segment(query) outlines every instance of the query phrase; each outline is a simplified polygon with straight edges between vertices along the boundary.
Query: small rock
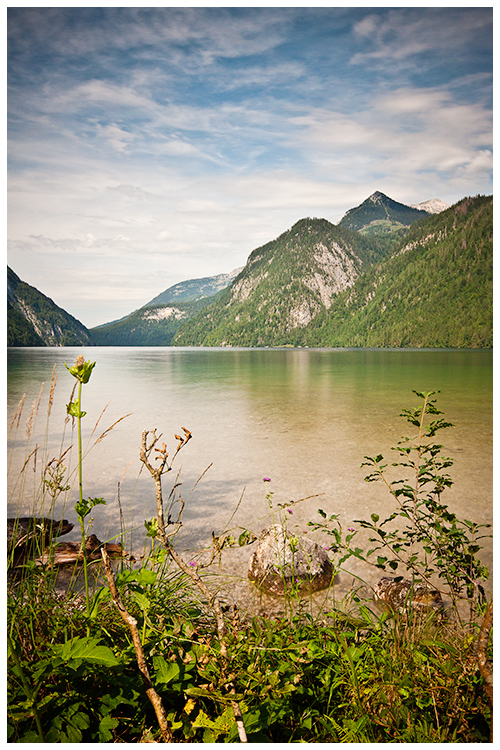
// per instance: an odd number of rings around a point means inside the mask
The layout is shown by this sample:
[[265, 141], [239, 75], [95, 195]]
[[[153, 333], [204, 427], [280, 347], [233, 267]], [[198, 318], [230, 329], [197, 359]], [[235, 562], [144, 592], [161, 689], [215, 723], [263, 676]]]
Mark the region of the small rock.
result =
[[406, 614], [411, 611], [422, 613], [440, 612], [444, 606], [441, 593], [427, 584], [421, 582], [413, 584], [409, 579], [384, 577], [374, 586], [375, 598], [387, 608], [401, 614]]
[[333, 566], [325, 550], [318, 545], [304, 537], [299, 538], [292, 535], [279, 525], [275, 525], [265, 529], [260, 536], [257, 548], [250, 559], [248, 574], [249, 579], [257, 583], [270, 594], [283, 594], [285, 590], [289, 590], [294, 582], [298, 586], [300, 593], [308, 593], [324, 589], [330, 584], [333, 574]]

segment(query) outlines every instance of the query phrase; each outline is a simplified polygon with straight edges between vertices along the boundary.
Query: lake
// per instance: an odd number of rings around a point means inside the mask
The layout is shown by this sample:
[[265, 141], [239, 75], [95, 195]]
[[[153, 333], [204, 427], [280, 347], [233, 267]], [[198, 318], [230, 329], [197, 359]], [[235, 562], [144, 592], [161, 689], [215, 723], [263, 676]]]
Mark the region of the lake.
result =
[[[90, 452], [84, 463], [84, 495], [104, 497], [108, 505], [94, 508], [92, 530], [102, 541], [121, 532], [117, 489], [120, 482], [120, 503], [127, 532], [126, 547], [138, 553], [144, 546], [144, 521], [155, 516], [154, 484], [146, 471], [140, 474], [139, 449], [143, 430], [158, 430], [172, 455], [183, 426], [194, 436], [175, 460], [175, 470], [164, 478], [165, 491], [178, 478], [186, 505], [180, 548], [196, 550], [209, 543], [212, 532], [220, 533], [240, 503], [230, 527], [248, 527], [256, 533], [280, 516], [279, 504], [300, 501], [288, 516], [289, 527], [302, 533], [321, 507], [326, 513], [338, 513], [346, 527], [376, 511], [382, 518], [392, 510], [391, 498], [382, 485], [363, 482], [367, 471], [360, 466], [365, 456], [381, 453], [390, 461], [396, 459], [389, 449], [412, 430], [398, 414], [420, 402], [411, 391], [440, 391], [437, 405], [455, 426], [438, 434], [445, 453], [455, 460], [450, 472], [455, 484], [442, 498], [459, 517], [492, 523], [492, 351], [452, 350], [117, 348], [24, 348], [8, 349], [8, 391], [9, 459], [8, 515], [32, 513], [41, 466], [60, 453], [64, 428], [64, 447], [77, 442], [69, 421], [65, 426], [66, 408], [74, 382], [63, 363], [73, 364], [78, 353], [97, 363], [89, 383], [83, 387], [82, 406], [87, 413], [82, 423], [84, 445], [90, 445], [114, 422], [128, 413]], [[77, 492], [76, 482], [64, 506], [61, 498], [54, 513], [75, 523], [75, 528], [65, 539], [78, 539], [74, 504]], [[43, 390], [30, 441], [26, 440], [26, 425], [43, 383]], [[231, 554], [242, 576], [253, 546]], [[49, 421], [46, 416], [53, 366], [59, 374]], [[18, 428], [9, 428], [23, 393], [27, 395]], [[487, 540], [483, 560], [491, 568], [492, 544]], [[19, 481], [19, 472], [36, 446], [37, 466], [31, 456]], [[353, 566], [370, 580], [380, 574]], [[74, 452], [68, 469], [74, 473], [77, 458]], [[275, 514], [270, 517], [269, 493]], [[105, 406], [96, 430], [90, 435]]]

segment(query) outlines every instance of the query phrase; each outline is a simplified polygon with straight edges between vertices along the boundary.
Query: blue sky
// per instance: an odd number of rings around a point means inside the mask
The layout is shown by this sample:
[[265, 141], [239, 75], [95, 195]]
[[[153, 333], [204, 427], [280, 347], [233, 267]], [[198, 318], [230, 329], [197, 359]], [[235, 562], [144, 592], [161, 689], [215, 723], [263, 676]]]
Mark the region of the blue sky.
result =
[[38, 288], [89, 327], [123, 317], [178, 281], [226, 272], [243, 265], [252, 250], [274, 238], [305, 216], [323, 217], [335, 223], [377, 189], [408, 205], [437, 197], [451, 204], [467, 195], [492, 193], [492, 8], [265, 7], [11, 8], [8, 17], [9, 49], [8, 86], [9, 134], [9, 264], [22, 279]]

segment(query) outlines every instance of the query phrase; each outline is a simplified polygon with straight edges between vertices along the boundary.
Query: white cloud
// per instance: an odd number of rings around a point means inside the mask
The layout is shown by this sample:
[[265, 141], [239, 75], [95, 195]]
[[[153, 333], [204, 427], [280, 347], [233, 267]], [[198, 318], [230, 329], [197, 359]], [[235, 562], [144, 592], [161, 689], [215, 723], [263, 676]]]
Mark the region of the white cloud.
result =
[[112, 147], [116, 151], [120, 153], [126, 152], [128, 147], [135, 138], [133, 134], [114, 124], [102, 126], [98, 123], [96, 126], [98, 136], [105, 140], [106, 144]]
[[[323, 171], [328, 171], [333, 164], [344, 165], [347, 171], [354, 163], [360, 171], [369, 164], [369, 170], [394, 176], [424, 171], [431, 173], [448, 172], [448, 179], [453, 182], [455, 170], [465, 171], [477, 181], [487, 182], [490, 165], [484, 157], [492, 141], [491, 113], [479, 104], [455, 104], [449, 93], [438, 90], [415, 90], [404, 88], [374, 99], [370, 107], [351, 115], [325, 110], [317, 110], [294, 120], [301, 129], [296, 135], [318, 165], [323, 165]], [[483, 156], [477, 159], [478, 150]]]

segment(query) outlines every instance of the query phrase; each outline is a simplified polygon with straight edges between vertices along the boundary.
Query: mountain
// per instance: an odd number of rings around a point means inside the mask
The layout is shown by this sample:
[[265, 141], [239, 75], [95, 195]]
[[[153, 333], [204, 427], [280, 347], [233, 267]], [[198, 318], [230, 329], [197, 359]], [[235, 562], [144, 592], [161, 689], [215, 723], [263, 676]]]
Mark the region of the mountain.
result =
[[418, 204], [412, 204], [410, 207], [432, 214], [439, 213], [451, 207], [450, 205], [443, 201], [439, 199], [435, 198]]
[[366, 234], [385, 234], [403, 230], [417, 220], [429, 215], [429, 211], [411, 207], [397, 202], [378, 191], [371, 195], [360, 205], [347, 211], [337, 226]]
[[299, 221], [289, 230], [270, 242], [252, 252], [245, 267], [228, 288], [219, 294], [215, 301], [199, 314], [182, 325], [172, 341], [173, 345], [200, 345], [213, 346], [234, 345], [249, 346], [289, 344], [291, 332], [305, 327], [321, 311], [329, 308], [335, 295], [352, 286], [358, 276], [387, 253], [388, 243], [338, 227], [323, 219], [306, 218]]
[[492, 317], [493, 301], [493, 197], [478, 196], [464, 199], [448, 209], [413, 224], [391, 256], [359, 277], [352, 287], [339, 295], [328, 311], [324, 311], [314, 319], [298, 341], [301, 345], [316, 346], [489, 348], [493, 345]]
[[304, 219], [274, 241], [253, 252], [243, 270], [228, 289], [203, 311], [182, 325], [172, 341], [172, 345], [235, 346], [266, 346], [287, 345], [321, 347], [349, 346], [372, 347], [492, 347], [492, 271], [492, 197], [478, 196], [464, 199], [443, 212], [428, 215], [414, 223], [389, 254], [374, 238], [337, 227], [324, 220]]
[[92, 344], [90, 333], [80, 322], [35, 288], [24, 282], [7, 266], [7, 346], [75, 346]]
[[90, 330], [95, 346], [169, 346], [176, 332], [183, 323], [198, 313], [212, 301], [213, 297], [204, 298], [167, 304], [154, 305], [150, 303], [119, 320], [96, 327]]
[[228, 273], [180, 282], [170, 287], [152, 300], [143, 307], [147, 307], [183, 301], [188, 302], [197, 300], [214, 295], [231, 284], [235, 277], [241, 272], [242, 268], [239, 268]]

